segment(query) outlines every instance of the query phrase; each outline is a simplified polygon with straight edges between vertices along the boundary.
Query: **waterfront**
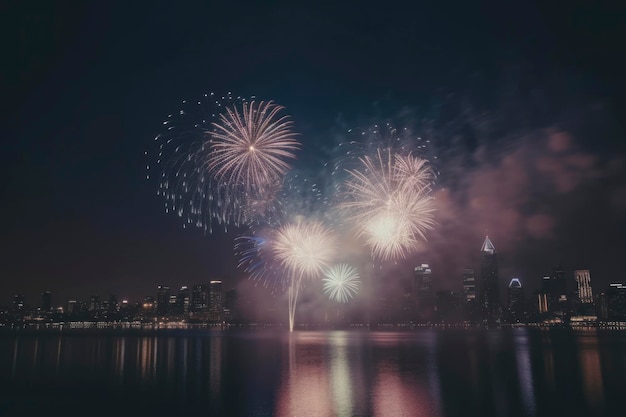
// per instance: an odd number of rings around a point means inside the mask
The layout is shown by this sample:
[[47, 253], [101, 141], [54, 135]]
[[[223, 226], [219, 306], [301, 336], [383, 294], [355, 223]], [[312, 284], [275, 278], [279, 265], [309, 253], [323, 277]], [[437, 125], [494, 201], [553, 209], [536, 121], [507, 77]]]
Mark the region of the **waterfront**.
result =
[[525, 328], [492, 330], [476, 329], [421, 329], [403, 332], [331, 331], [296, 331], [292, 335], [281, 329], [249, 330], [224, 330], [193, 328], [152, 330], [130, 329], [100, 329], [31, 331], [5, 330], [0, 333], [0, 415], [36, 415], [54, 410], [93, 415], [169, 415], [192, 412], [197, 415], [292, 416], [408, 415], [415, 416], [551, 416], [623, 415], [622, 391], [626, 383], [626, 332], [595, 329], [582, 330]]

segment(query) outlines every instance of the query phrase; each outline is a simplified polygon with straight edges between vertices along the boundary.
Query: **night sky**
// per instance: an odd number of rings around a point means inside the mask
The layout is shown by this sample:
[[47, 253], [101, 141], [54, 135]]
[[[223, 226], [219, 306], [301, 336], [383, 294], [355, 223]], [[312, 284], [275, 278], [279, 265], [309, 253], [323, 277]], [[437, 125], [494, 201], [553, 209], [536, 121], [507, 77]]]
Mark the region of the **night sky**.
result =
[[134, 302], [156, 291], [157, 283], [179, 286], [223, 278], [227, 288], [245, 279], [232, 252], [233, 232], [205, 236], [201, 230], [182, 228], [179, 218], [165, 213], [156, 182], [146, 180], [146, 152], [154, 151], [153, 137], [162, 131], [162, 121], [184, 101], [212, 91], [274, 100], [287, 108], [303, 143], [302, 156], [333, 147], [338, 130], [379, 120], [413, 120], [417, 134], [429, 136], [442, 179], [435, 194], [439, 227], [429, 235], [429, 242], [409, 263], [431, 262], [439, 288], [461, 288], [461, 267], [473, 265], [486, 230], [499, 252], [502, 281], [518, 276], [531, 288], [559, 262], [569, 271], [589, 268], [597, 290], [614, 281], [626, 282], [623, 264], [626, 253], [626, 215], [625, 60], [623, 56], [626, 10], [574, 1], [555, 8], [529, 2], [458, 2], [406, 7], [386, 2], [362, 2], [325, 8], [294, 5], [246, 6], [232, 2], [152, 2], [143, 7], [125, 2], [8, 2], [1, 5], [4, 48], [0, 84], [2, 100], [2, 182], [0, 274], [0, 305], [9, 305], [14, 293], [25, 293], [28, 304], [38, 305], [40, 292], [50, 289], [57, 305], [68, 299], [115, 293]]

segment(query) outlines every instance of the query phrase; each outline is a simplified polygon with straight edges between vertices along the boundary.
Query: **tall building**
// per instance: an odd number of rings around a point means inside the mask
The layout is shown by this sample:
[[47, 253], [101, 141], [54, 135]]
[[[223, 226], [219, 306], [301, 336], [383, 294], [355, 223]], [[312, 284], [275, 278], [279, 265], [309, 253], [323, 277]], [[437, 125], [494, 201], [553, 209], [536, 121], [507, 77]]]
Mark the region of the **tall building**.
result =
[[432, 271], [429, 264], [422, 264], [414, 268], [414, 282], [412, 296], [415, 306], [416, 319], [419, 321], [429, 321], [433, 319], [435, 303], [435, 299], [432, 284]]
[[192, 294], [191, 303], [191, 309], [193, 313], [198, 314], [203, 314], [208, 312], [209, 303], [208, 298], [208, 292], [206, 286], [203, 284], [199, 284], [194, 286]]
[[231, 289], [226, 291], [225, 295], [224, 306], [224, 316], [225, 321], [230, 322], [233, 320], [236, 320], [240, 318], [237, 310], [238, 298], [237, 292], [235, 289]]
[[618, 320], [622, 321], [626, 320], [626, 286], [621, 283], [611, 283], [606, 293], [607, 303], [607, 308], [606, 317], [610, 320]]
[[476, 285], [475, 274], [474, 269], [467, 268], [463, 270], [463, 286], [465, 301], [467, 303], [471, 303], [475, 302], [476, 298]]
[[523, 319], [524, 307], [524, 296], [523, 287], [521, 281], [517, 278], [512, 278], [508, 286], [507, 308], [508, 318], [514, 321], [518, 322]]
[[168, 315], [179, 315], [178, 306], [177, 295], [175, 294], [170, 294], [168, 302]]
[[158, 316], [166, 316], [169, 310], [170, 292], [170, 286], [159, 285], [157, 289], [156, 312]]
[[190, 307], [191, 299], [190, 291], [188, 286], [182, 286], [179, 291], [177, 299], [177, 314], [188, 315], [190, 311]]
[[568, 304], [567, 285], [565, 274], [565, 270], [558, 264], [554, 269], [553, 274], [542, 277], [541, 289], [541, 293], [545, 295], [545, 300], [547, 303], [547, 312], [556, 316], [563, 317], [569, 310]]
[[67, 313], [71, 315], [78, 314], [80, 311], [80, 302], [76, 300], [69, 300], [67, 306]]
[[498, 272], [497, 261], [497, 255], [495, 247], [487, 236], [484, 241], [481, 250], [482, 257], [481, 260], [481, 303], [486, 319], [491, 320], [495, 320], [499, 317], [500, 303], [500, 296]]
[[591, 284], [590, 271], [588, 270], [575, 270], [575, 279], [577, 286], [577, 297], [579, 302], [583, 304], [589, 304], [593, 303], [593, 296]]
[[52, 311], [52, 304], [51, 293], [50, 291], [46, 291], [42, 293], [42, 302], [41, 306], [42, 312], [48, 312]]
[[209, 320], [216, 322], [221, 322], [222, 320], [223, 309], [222, 296], [222, 281], [218, 280], [210, 281], [209, 288]]

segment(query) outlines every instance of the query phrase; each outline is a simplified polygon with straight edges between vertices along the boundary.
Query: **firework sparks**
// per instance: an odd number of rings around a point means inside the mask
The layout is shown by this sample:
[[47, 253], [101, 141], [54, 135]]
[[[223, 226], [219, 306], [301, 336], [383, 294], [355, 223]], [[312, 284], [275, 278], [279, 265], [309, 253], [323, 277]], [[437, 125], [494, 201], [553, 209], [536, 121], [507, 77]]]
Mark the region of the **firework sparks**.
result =
[[297, 298], [304, 279], [321, 276], [336, 254], [335, 240], [331, 230], [319, 222], [302, 220], [284, 225], [274, 229], [266, 229], [260, 233], [264, 236], [246, 236], [239, 238], [235, 247], [240, 256], [239, 266], [251, 274], [251, 278], [263, 281], [266, 286], [276, 287], [278, 282], [288, 287], [289, 313], [289, 326], [291, 332], [294, 326]]
[[147, 167], [148, 179], [158, 169], [159, 188], [157, 192], [165, 198], [165, 210], [176, 214], [183, 219], [183, 227], [198, 226], [210, 234], [214, 224], [240, 226], [260, 223], [270, 216], [275, 216], [277, 208], [277, 197], [281, 194], [282, 177], [290, 167], [286, 160], [295, 157], [294, 153], [299, 147], [299, 143], [294, 139], [289, 118], [278, 114], [283, 108], [270, 102], [249, 102], [242, 98], [229, 95], [219, 97], [212, 93], [203, 96], [200, 100], [191, 102], [184, 101], [181, 110], [170, 115], [163, 124], [166, 130], [155, 138], [159, 150], [150, 154], [153, 159]]
[[209, 168], [217, 180], [230, 186], [243, 187], [246, 192], [256, 194], [258, 189], [274, 183], [284, 175], [291, 166], [285, 160], [295, 158], [294, 151], [300, 148], [300, 143], [294, 139], [294, 134], [291, 129], [292, 123], [287, 116], [278, 117], [278, 113], [284, 108], [271, 102], [253, 102], [242, 104], [241, 112], [237, 107], [227, 107], [226, 112], [220, 115], [219, 122], [212, 123], [213, 129], [211, 136], [211, 149], [208, 161]]
[[420, 239], [424, 240], [426, 231], [432, 229], [434, 224], [433, 215], [434, 209], [432, 199], [429, 195], [432, 173], [424, 161], [410, 155], [400, 155], [388, 149], [378, 149], [374, 157], [367, 156], [359, 158], [359, 168], [347, 170], [349, 177], [345, 184], [346, 200], [340, 205], [348, 218], [356, 223], [358, 235], [365, 238], [367, 244], [371, 247], [373, 255], [384, 260], [405, 258], [411, 251], [415, 250]]
[[346, 264], [338, 264], [329, 269], [326, 273], [326, 276], [323, 280], [323, 289], [325, 293], [329, 295], [329, 298], [336, 301], [345, 303], [356, 294], [358, 290], [359, 276], [358, 272], [356, 268]]
[[297, 222], [282, 227], [277, 230], [273, 244], [274, 257], [293, 277], [313, 277], [321, 274], [335, 255], [335, 246], [331, 231], [319, 222]]

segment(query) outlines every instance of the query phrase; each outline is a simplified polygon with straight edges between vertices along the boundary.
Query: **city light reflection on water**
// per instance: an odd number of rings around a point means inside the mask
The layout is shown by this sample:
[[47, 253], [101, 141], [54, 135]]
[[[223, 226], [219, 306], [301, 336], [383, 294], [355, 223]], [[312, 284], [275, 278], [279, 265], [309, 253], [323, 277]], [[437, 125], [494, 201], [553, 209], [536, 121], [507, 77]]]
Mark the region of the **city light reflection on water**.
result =
[[35, 411], [55, 406], [83, 407], [96, 400], [105, 410], [140, 402], [152, 415], [164, 415], [175, 411], [202, 411], [202, 415], [348, 416], [390, 415], [397, 416], [499, 415], [522, 416], [549, 415], [621, 415], [621, 389], [626, 383], [626, 334], [618, 332], [517, 329], [492, 332], [473, 330], [423, 330], [414, 332], [305, 331], [297, 332], [232, 331], [118, 332], [68, 333], [6, 332], [0, 334], [0, 415], [17, 415], [25, 407]]

